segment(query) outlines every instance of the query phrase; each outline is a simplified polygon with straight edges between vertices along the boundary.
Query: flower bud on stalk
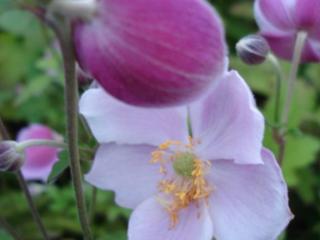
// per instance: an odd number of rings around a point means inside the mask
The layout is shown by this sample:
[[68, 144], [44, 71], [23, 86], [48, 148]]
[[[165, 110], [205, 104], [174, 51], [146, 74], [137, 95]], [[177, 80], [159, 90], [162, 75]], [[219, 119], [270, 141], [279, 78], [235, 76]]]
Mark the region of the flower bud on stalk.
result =
[[270, 51], [270, 48], [266, 40], [262, 37], [258, 35], [252, 35], [254, 34], [243, 37], [236, 45], [236, 48], [238, 56], [240, 57], [242, 61], [249, 65], [255, 65], [263, 63], [266, 59], [267, 56]]
[[0, 144], [0, 171], [6, 171], [13, 172], [18, 171], [23, 164], [24, 162], [24, 157], [23, 153], [19, 152], [17, 148], [18, 144], [14, 141], [2, 141]]
[[97, 2], [97, 12], [90, 21], [75, 20], [73, 26], [73, 37], [76, 55], [79, 64], [92, 78], [96, 79], [105, 90], [114, 97], [128, 104], [146, 107], [162, 107], [173, 106], [190, 103], [206, 93], [223, 75], [225, 71], [227, 50], [223, 26], [220, 18], [214, 8], [205, 1], [193, 0], [101, 0]]

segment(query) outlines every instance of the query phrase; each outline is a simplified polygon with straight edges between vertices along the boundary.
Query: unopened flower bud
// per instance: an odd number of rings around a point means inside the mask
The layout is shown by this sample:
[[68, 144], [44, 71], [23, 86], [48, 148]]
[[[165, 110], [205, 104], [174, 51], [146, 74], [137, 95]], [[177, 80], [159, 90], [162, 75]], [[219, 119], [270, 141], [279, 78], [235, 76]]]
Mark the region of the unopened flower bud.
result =
[[73, 25], [73, 38], [77, 60], [82, 68], [94, 79], [98, 81], [101, 87], [114, 97], [128, 104], [144, 107], [166, 107], [187, 104], [197, 99], [208, 91], [224, 75], [226, 66], [226, 46], [223, 26], [220, 18], [217, 13], [207, 1], [189, 0], [98, 0], [98, 12], [90, 22], [84, 21], [75, 21]]
[[236, 48], [238, 55], [241, 59], [241, 60], [247, 64], [252, 65], [260, 64], [265, 61], [266, 58], [270, 50], [270, 48], [266, 40], [262, 37], [258, 35], [248, 35], [240, 40], [236, 45]]
[[4, 141], [0, 142], [0, 171], [7, 171], [14, 172], [20, 169], [24, 162], [24, 158], [23, 154], [17, 151], [17, 143], [13, 141]]
[[49, 8], [50, 12], [53, 13], [60, 14], [68, 18], [73, 19], [78, 19], [89, 20], [93, 17], [95, 13], [97, 8], [96, 5], [96, 0], [53, 0], [50, 5]]

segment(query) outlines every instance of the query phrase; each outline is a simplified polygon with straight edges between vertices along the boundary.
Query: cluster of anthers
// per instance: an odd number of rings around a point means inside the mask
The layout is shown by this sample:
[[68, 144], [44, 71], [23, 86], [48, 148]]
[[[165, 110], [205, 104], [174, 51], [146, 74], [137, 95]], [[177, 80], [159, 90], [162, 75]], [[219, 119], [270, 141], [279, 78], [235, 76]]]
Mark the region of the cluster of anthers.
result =
[[[164, 177], [159, 183], [158, 187], [160, 194], [158, 200], [168, 212], [170, 217], [170, 227], [174, 228], [179, 221], [179, 214], [182, 209], [186, 208], [191, 204], [198, 204], [199, 201], [208, 199], [209, 195], [213, 190], [208, 184], [205, 178], [206, 174], [211, 167], [209, 162], [199, 159], [194, 153], [194, 147], [197, 143], [190, 136], [188, 144], [184, 144], [179, 141], [175, 141], [169, 140], [161, 144], [156, 150], [152, 152], [151, 163], [160, 165], [159, 171]], [[173, 170], [171, 174], [170, 169], [171, 165]]]

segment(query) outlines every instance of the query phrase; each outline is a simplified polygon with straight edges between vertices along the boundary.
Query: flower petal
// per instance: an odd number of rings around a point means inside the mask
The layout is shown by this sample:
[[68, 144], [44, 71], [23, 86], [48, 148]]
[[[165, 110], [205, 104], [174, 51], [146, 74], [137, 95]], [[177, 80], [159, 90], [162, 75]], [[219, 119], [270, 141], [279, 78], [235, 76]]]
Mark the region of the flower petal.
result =
[[319, 40], [310, 39], [309, 38], [308, 43], [310, 47], [310, 50], [314, 53], [316, 61], [320, 61], [320, 28], [319, 31]]
[[85, 117], [94, 135], [100, 143], [105, 143], [114, 142], [124, 144], [145, 144], [158, 145], [169, 139], [174, 140], [182, 140], [187, 139], [187, 114], [185, 108], [166, 108], [160, 109], [146, 108], [142, 108], [128, 105], [115, 99], [100, 88], [88, 89], [83, 95], [80, 101], [80, 111]]
[[198, 147], [199, 154], [204, 159], [232, 159], [238, 163], [262, 163], [260, 152], [262, 146], [262, 142], [264, 127], [264, 120], [262, 114], [257, 110], [253, 96], [249, 88], [243, 79], [235, 71], [231, 71], [226, 76], [213, 90], [210, 94], [190, 107], [190, 114], [193, 136], [201, 142]]
[[262, 16], [273, 26], [282, 30], [285, 31], [289, 30], [295, 27], [294, 21], [292, 17], [293, 15], [293, 11], [294, 3], [293, 1], [281, 0], [256, 0], [255, 3], [255, 15], [257, 19], [258, 23], [260, 20], [258, 19]]
[[175, 228], [170, 228], [170, 224], [169, 215], [166, 211], [155, 198], [150, 198], [141, 204], [133, 213], [129, 221], [128, 238], [130, 240], [175, 240], [179, 239], [188, 240], [210, 240], [213, 236], [211, 219], [210, 218], [206, 208], [202, 207], [191, 206], [181, 211], [178, 224]]
[[[58, 160], [58, 155], [59, 149], [53, 147], [45, 146], [38, 146], [36, 147], [30, 147], [25, 150], [25, 162], [22, 167], [21, 170], [24, 176], [28, 180], [39, 180], [46, 181], [50, 173], [53, 166]], [[39, 124], [34, 124], [21, 130], [18, 135], [17, 140], [19, 142], [27, 140], [36, 139], [56, 140], [60, 140], [60, 136], [57, 135], [54, 131], [47, 127]]]
[[226, 51], [223, 26], [218, 15], [206, 1], [192, 0], [134, 0], [100, 0], [98, 4], [98, 14], [89, 22], [79, 22], [74, 25], [74, 38], [77, 55], [82, 67], [87, 71], [112, 95], [128, 103], [143, 106], [170, 106], [188, 102], [201, 94], [223, 73], [225, 61]]
[[30, 167], [26, 165], [22, 166], [21, 171], [25, 179], [29, 181], [35, 180], [39, 180], [43, 182], [47, 182], [49, 176], [51, 172], [54, 165], [59, 159], [57, 157], [52, 159], [52, 163], [51, 163], [47, 166], [39, 168]]
[[156, 193], [158, 184], [162, 176], [159, 172], [159, 167], [150, 163], [151, 153], [155, 147], [144, 145], [128, 145], [106, 144], [102, 144], [99, 148], [96, 154], [94, 162], [91, 170], [85, 177], [86, 181], [95, 186], [102, 189], [115, 191], [116, 195], [116, 202], [123, 207], [134, 208], [143, 201]]
[[212, 172], [208, 179], [215, 187], [209, 201], [211, 218], [213, 222], [215, 237], [221, 240], [273, 240], [281, 233], [293, 217], [288, 206], [288, 197], [287, 188], [279, 167], [272, 153], [267, 150], [263, 150], [262, 155], [264, 160], [264, 164], [258, 165], [240, 165], [227, 161], [216, 161], [212, 163]]
[[302, 0], [296, 0], [295, 15], [296, 21], [298, 26], [302, 29], [306, 29], [311, 30], [315, 28], [318, 29], [320, 28], [319, 23], [320, 25], [320, 14], [319, 16], [320, 8], [320, 1], [318, 0], [306, 0], [308, 1]]
[[[272, 50], [275, 54], [281, 58], [289, 60], [291, 60], [293, 56], [294, 46], [295, 44], [296, 34], [277, 35], [269, 34], [263, 34], [263, 35], [267, 40]], [[316, 48], [314, 43], [318, 42], [310, 39], [308, 39], [305, 45], [301, 58], [301, 62], [310, 62], [319, 61], [320, 59], [320, 53], [319, 49]]]
[[266, 17], [260, 6], [260, 1], [255, 1], [254, 4], [254, 15], [257, 23], [262, 33], [267, 33], [277, 35], [277, 34], [281, 35], [286, 34], [292, 32], [292, 29], [282, 29], [277, 26], [276, 26], [271, 22]]

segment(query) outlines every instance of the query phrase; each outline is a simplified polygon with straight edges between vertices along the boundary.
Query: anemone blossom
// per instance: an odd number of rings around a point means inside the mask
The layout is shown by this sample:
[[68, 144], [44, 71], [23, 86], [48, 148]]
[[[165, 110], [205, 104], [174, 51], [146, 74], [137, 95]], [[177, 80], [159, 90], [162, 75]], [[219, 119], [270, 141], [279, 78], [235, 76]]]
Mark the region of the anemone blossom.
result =
[[86, 176], [86, 180], [92, 185], [105, 190], [113, 190], [116, 194], [116, 201], [120, 206], [134, 209], [129, 223], [128, 240], [161, 240], [165, 239], [202, 240], [210, 240], [214, 237], [220, 240], [274, 240], [286, 226], [292, 217], [288, 204], [287, 188], [278, 165], [272, 154], [261, 146], [264, 127], [264, 119], [256, 107], [252, 94], [242, 78], [235, 72], [229, 72], [210, 93], [188, 107], [153, 109], [148, 109], [127, 105], [106, 94], [102, 89], [97, 88], [86, 91], [80, 100], [80, 110], [87, 120], [94, 135], [100, 144], [91, 170]]

